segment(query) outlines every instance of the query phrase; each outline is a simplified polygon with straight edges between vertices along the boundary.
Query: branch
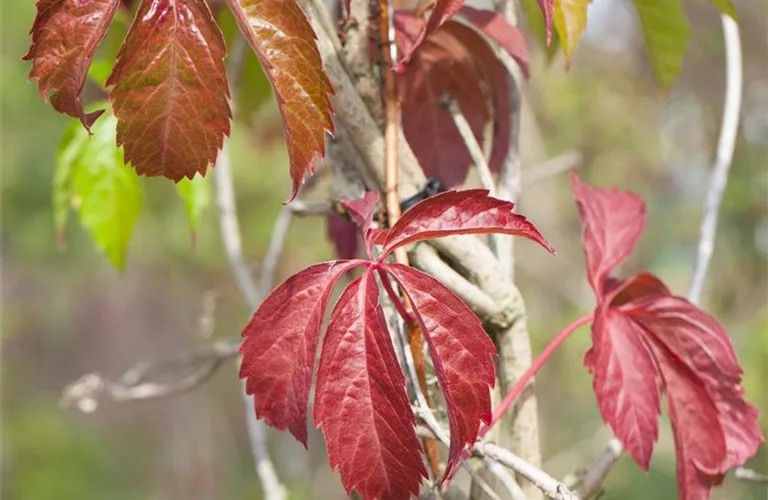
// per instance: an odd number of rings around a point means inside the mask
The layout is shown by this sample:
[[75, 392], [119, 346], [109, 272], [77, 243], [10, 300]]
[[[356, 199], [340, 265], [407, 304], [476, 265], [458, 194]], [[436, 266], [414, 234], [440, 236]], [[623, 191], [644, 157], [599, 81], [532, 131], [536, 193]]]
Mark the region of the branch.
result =
[[733, 19], [725, 14], [721, 14], [726, 55], [726, 88], [723, 115], [714, 168], [711, 174], [704, 207], [704, 215], [702, 220], [697, 259], [694, 269], [692, 282], [689, 291], [689, 300], [695, 304], [699, 302], [713, 252], [717, 228], [717, 220], [720, 205], [726, 185], [735, 147], [739, 121], [742, 93], [742, 61], [740, 40], [738, 27]]
[[466, 118], [461, 111], [455, 99], [451, 96], [446, 94], [442, 96], [441, 101], [442, 105], [448, 110], [459, 133], [466, 145], [478, 174], [481, 183], [484, 188], [489, 190], [489, 196], [495, 196], [495, 183], [491, 172], [480, 145], [477, 140]]
[[[250, 273], [249, 267], [243, 257], [241, 235], [235, 201], [234, 185], [232, 180], [229, 140], [225, 140], [213, 171], [216, 188], [216, 200], [219, 211], [219, 222], [222, 240], [233, 277], [250, 310], [255, 311], [263, 297], [262, 292], [270, 289], [278, 256], [282, 249], [291, 215], [290, 209], [284, 208], [278, 219], [273, 237], [265, 262], [261, 287], [257, 287]], [[287, 491], [278, 478], [268, 454], [265, 424], [256, 419], [253, 398], [247, 394], [244, 381], [242, 381], [242, 395], [250, 446], [266, 500], [284, 500], [287, 496]], [[228, 75], [231, 87], [230, 94], [234, 95], [234, 86], [239, 77], [246, 52], [246, 45], [243, 37], [237, 36], [232, 50]]]
[[[570, 491], [566, 485], [558, 481], [537, 467], [531, 464], [512, 452], [491, 442], [477, 442], [470, 451], [473, 456], [492, 460], [512, 470], [532, 483], [549, 498], [556, 500], [579, 500], [578, 496]], [[430, 436], [435, 437], [441, 435], [446, 439], [440, 439], [444, 444], [448, 443], [447, 430], [440, 428], [435, 428], [435, 422], [424, 420], [425, 425], [417, 427], [417, 434], [422, 437]]]
[[[220, 341], [207, 346], [184, 351], [170, 358], [154, 362], [144, 361], [137, 364], [114, 382], [96, 373], [86, 374], [70, 384], [64, 389], [61, 400], [63, 407], [75, 406], [84, 413], [91, 413], [97, 409], [100, 401], [105, 398], [112, 402], [121, 403], [159, 399], [182, 394], [194, 389], [216, 372], [223, 362], [233, 358], [237, 355], [239, 342], [230, 342]], [[168, 383], [153, 382], [148, 379], [185, 371], [194, 370], [184, 377]]]

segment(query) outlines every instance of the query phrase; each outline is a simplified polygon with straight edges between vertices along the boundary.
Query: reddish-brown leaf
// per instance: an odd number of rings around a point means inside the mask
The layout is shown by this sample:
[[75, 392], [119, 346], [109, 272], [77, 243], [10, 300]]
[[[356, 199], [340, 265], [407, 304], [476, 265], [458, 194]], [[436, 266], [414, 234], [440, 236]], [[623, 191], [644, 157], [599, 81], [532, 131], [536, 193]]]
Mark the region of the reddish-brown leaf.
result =
[[592, 329], [594, 345], [585, 358], [585, 363], [594, 375], [594, 388], [602, 416], [642, 468], [647, 470], [656, 436], [660, 389], [666, 394], [675, 439], [679, 496], [682, 500], [703, 500], [709, 498], [711, 489], [721, 482], [724, 472], [752, 456], [764, 439], [757, 424], [757, 411], [744, 400], [741, 385], [741, 370], [728, 336], [715, 319], [683, 298], [673, 296], [659, 279], [647, 273], [641, 273], [628, 280], [620, 281], [610, 277], [610, 273], [628, 257], [643, 232], [645, 208], [643, 201], [637, 196], [615, 190], [602, 189], [583, 184], [573, 175], [573, 185], [582, 219], [582, 237], [586, 255], [588, 274], [598, 302]]
[[52, 105], [58, 111], [81, 120], [87, 130], [103, 112], [102, 110], [87, 114], [83, 111], [82, 92], [91, 62], [110, 25], [119, 4], [119, 0], [93, 0], [86, 2], [75, 0], [37, 0], [37, 14], [31, 31], [32, 44], [22, 59], [33, 61], [29, 79], [37, 79], [39, 91], [45, 100], [50, 99]]
[[461, 299], [434, 278], [413, 268], [399, 264], [386, 264], [385, 269], [400, 285], [413, 305], [414, 313], [424, 335], [447, 406], [451, 441], [448, 461], [444, 477], [449, 477], [458, 465], [464, 447], [476, 442], [480, 421], [490, 424], [491, 416], [490, 392], [495, 380], [493, 357], [496, 353], [496, 348], [477, 317]]
[[495, 41], [503, 49], [517, 62], [525, 76], [529, 77], [529, 67], [528, 69], [529, 58], [527, 44], [522, 33], [517, 27], [510, 24], [503, 15], [493, 11], [476, 9], [466, 6], [459, 9], [459, 14], [464, 17], [491, 39]]
[[256, 53], [274, 90], [283, 121], [290, 162], [290, 172], [293, 183], [293, 192], [290, 199], [294, 198], [305, 177], [314, 173], [316, 160], [325, 154], [326, 132], [333, 132], [332, 110], [330, 100], [333, 90], [323, 68], [321, 57], [316, 45], [316, 37], [305, 15], [295, 0], [226, 0], [241, 31]]
[[399, 72], [404, 70], [406, 66], [410, 61], [414, 53], [425, 40], [449, 19], [455, 15], [461, 8], [466, 0], [436, 0], [434, 5], [426, 22], [422, 26], [416, 37], [408, 48], [404, 51], [401, 59], [397, 64], [396, 70]]
[[534, 225], [524, 216], [513, 212], [514, 204], [488, 196], [488, 191], [483, 188], [458, 191], [448, 191], [426, 199], [408, 210], [386, 233], [382, 233], [376, 243], [383, 245], [382, 258], [398, 247], [419, 241], [459, 234], [499, 233], [525, 237], [541, 245], [549, 251], [554, 252], [552, 248]]
[[231, 114], [228, 101], [229, 96], [223, 59], [226, 53], [225, 43], [205, 0], [142, 0], [133, 23], [118, 54], [116, 66], [107, 81], [108, 86], [113, 85], [110, 96], [118, 120], [117, 143], [125, 147], [125, 158], [141, 174], [152, 176], [162, 175], [177, 182], [185, 177], [192, 179], [197, 172], [204, 175], [209, 164], [214, 163], [225, 136], [229, 134]]
[[[489, 165], [492, 171], [498, 171], [507, 155], [509, 144], [511, 105], [509, 99], [507, 72], [493, 50], [478, 32], [458, 22], [448, 22], [426, 39], [404, 72], [398, 74], [404, 133], [427, 176], [440, 178], [447, 187], [456, 187], [465, 181], [472, 158], [450, 114], [443, 103], [444, 95], [453, 98], [469, 124], [478, 142], [483, 145], [486, 124], [493, 120], [493, 139]], [[394, 18], [397, 45], [400, 51], [405, 53], [411, 47], [423, 22], [413, 11], [396, 11]]]
[[326, 306], [334, 285], [341, 275], [356, 266], [363, 265], [365, 261], [338, 261], [314, 265], [294, 275], [271, 292], [259, 307], [242, 333], [244, 339], [240, 349], [243, 359], [240, 369], [240, 378], [246, 379], [246, 391], [254, 396], [256, 416], [265, 419], [269, 425], [282, 430], [288, 429], [305, 447], [307, 443], [307, 407], [318, 340]]
[[394, 352], [378, 300], [378, 288], [373, 273], [368, 270], [345, 289], [333, 311], [324, 341], [319, 362], [315, 393], [314, 420], [325, 436], [331, 468], [339, 470], [347, 493], [354, 489], [366, 500], [404, 500], [417, 495], [422, 478], [428, 476], [421, 458], [420, 445], [414, 429], [415, 421], [405, 390], [406, 383]]

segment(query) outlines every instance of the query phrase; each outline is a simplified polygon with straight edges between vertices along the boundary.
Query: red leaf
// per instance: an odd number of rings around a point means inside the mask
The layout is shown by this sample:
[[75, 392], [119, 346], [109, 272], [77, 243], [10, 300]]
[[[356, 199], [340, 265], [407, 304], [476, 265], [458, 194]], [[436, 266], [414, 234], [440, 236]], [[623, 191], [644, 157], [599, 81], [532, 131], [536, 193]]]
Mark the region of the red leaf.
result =
[[679, 495], [682, 500], [705, 500], [729, 468], [741, 464], [754, 454], [764, 439], [757, 424], [757, 411], [743, 399], [740, 367], [728, 336], [715, 319], [683, 298], [673, 296], [659, 279], [645, 272], [623, 282], [610, 277], [610, 272], [628, 257], [644, 228], [644, 205], [641, 199], [631, 194], [583, 185], [574, 174], [572, 180], [582, 218], [583, 238], [590, 281], [596, 293], [598, 305], [593, 326], [593, 345], [584, 362], [594, 375], [593, 384], [602, 416], [642, 468], [647, 469], [656, 437], [660, 389], [666, 394], [675, 440]]
[[380, 197], [379, 193], [375, 191], [368, 191], [363, 194], [363, 197], [356, 200], [340, 200], [340, 204], [345, 210], [353, 221], [361, 231], [367, 231], [371, 226], [373, 219]]
[[386, 264], [385, 269], [401, 286], [413, 305], [415, 315], [426, 340], [439, 382], [447, 403], [451, 440], [449, 456], [444, 477], [450, 477], [460, 460], [463, 448], [476, 440], [480, 421], [489, 424], [491, 420], [490, 389], [494, 386], [495, 374], [493, 359], [496, 349], [479, 320], [463, 301], [433, 277], [410, 267], [399, 264]]
[[244, 340], [240, 348], [243, 358], [240, 370], [240, 378], [246, 378], [246, 391], [254, 396], [256, 414], [270, 425], [282, 430], [289, 429], [292, 434], [306, 446], [307, 440], [307, 407], [318, 340], [325, 309], [333, 287], [340, 276], [354, 267], [364, 265], [366, 261], [355, 260], [317, 264], [297, 273], [273, 290], [261, 304], [242, 333]]
[[660, 377], [653, 358], [637, 326], [631, 321], [612, 307], [597, 311], [593, 325], [593, 347], [586, 353], [585, 364], [594, 375], [593, 386], [603, 420], [609, 424], [617, 438], [623, 443], [628, 453], [636, 460], [643, 470], [648, 470], [654, 444], [658, 438], [658, 418], [660, 414]]
[[523, 35], [518, 28], [508, 23], [504, 16], [494, 11], [476, 9], [466, 6], [460, 9], [459, 13], [489, 37], [496, 42], [517, 62], [526, 78], [529, 77], [529, 71], [528, 64], [529, 60], [527, 44]]
[[22, 59], [33, 61], [29, 79], [38, 79], [38, 87], [41, 94], [46, 101], [50, 96], [51, 103], [57, 111], [79, 119], [88, 131], [92, 123], [104, 112], [101, 110], [88, 114], [83, 111], [82, 92], [91, 62], [107, 32], [119, 4], [118, 0], [93, 0], [86, 2], [75, 0], [37, 0], [37, 13], [31, 32], [32, 44]]
[[214, 163], [225, 136], [229, 134], [231, 114], [228, 101], [229, 95], [223, 60], [226, 53], [225, 43], [205, 0], [142, 0], [134, 21], [118, 54], [116, 65], [106, 84], [115, 86], [109, 94], [117, 117], [117, 143], [125, 147], [125, 157], [140, 174], [151, 176], [163, 175], [177, 182], [185, 177], [192, 179], [197, 172], [204, 175], [209, 164]]
[[315, 393], [314, 420], [325, 436], [331, 467], [339, 470], [347, 493], [354, 489], [365, 499], [405, 500], [417, 494], [422, 477], [428, 477], [421, 457], [420, 445], [414, 429], [415, 421], [405, 390], [406, 383], [394, 352], [378, 300], [378, 287], [370, 268], [344, 290], [332, 314], [321, 352]]
[[293, 183], [293, 192], [290, 199], [294, 198], [305, 177], [314, 173], [316, 160], [324, 155], [326, 131], [334, 132], [330, 99], [333, 90], [323, 68], [321, 57], [316, 45], [316, 37], [305, 15], [295, 0], [226, 0], [241, 31], [256, 53], [274, 90], [283, 121], [290, 162], [290, 172]]
[[413, 43], [405, 53], [402, 58], [397, 64], [396, 70], [399, 72], [403, 71], [417, 49], [426, 38], [437, 30], [444, 23], [458, 12], [464, 4], [466, 0], [436, 0], [433, 8], [426, 22], [417, 36]]
[[383, 245], [381, 259], [398, 247], [419, 241], [460, 234], [499, 233], [526, 237], [553, 252], [552, 248], [534, 225], [524, 216], [513, 212], [514, 204], [488, 196], [488, 191], [483, 189], [472, 189], [459, 191], [448, 191], [426, 199], [405, 212], [401, 218], [375, 242]]
[[[427, 176], [440, 178], [447, 187], [458, 186], [465, 181], [472, 158], [451, 116], [441, 100], [446, 95], [452, 97], [467, 120], [477, 141], [482, 144], [487, 123], [493, 121], [493, 139], [489, 165], [492, 171], [498, 171], [507, 155], [509, 144], [511, 105], [509, 99], [507, 70], [482, 35], [459, 22], [448, 22], [426, 39], [405, 71], [398, 74], [404, 133]], [[401, 52], [408, 51], [423, 22], [413, 11], [395, 11], [396, 42]]]
[[601, 298], [604, 294], [603, 286], [610, 273], [627, 259], [634, 249], [645, 227], [645, 205], [642, 199], [633, 193], [597, 188], [581, 183], [577, 175], [572, 171], [571, 178], [577, 204], [582, 220], [582, 239], [587, 260], [587, 272], [590, 283], [597, 296]]

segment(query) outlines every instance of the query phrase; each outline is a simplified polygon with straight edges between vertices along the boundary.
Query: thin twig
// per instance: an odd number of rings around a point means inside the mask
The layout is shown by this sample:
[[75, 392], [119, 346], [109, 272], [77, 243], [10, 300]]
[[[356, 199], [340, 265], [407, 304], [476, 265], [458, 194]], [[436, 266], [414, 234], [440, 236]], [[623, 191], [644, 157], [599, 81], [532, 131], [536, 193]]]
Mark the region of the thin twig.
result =
[[[219, 222], [222, 240], [233, 277], [250, 310], [255, 311], [261, 300], [261, 295], [242, 253], [242, 242], [235, 200], [234, 185], [232, 177], [229, 141], [225, 140], [213, 171], [216, 188], [216, 199], [219, 212]], [[246, 393], [244, 381], [241, 390], [243, 401], [250, 446], [266, 500], [284, 500], [287, 496], [287, 491], [278, 478], [269, 456], [266, 441], [266, 431], [264, 423], [256, 419], [253, 398]], [[246, 52], [246, 45], [241, 36], [237, 36], [230, 58], [230, 65], [228, 69], [228, 77], [231, 85], [230, 94], [234, 95], [235, 85], [239, 78]], [[269, 288], [271, 284], [264, 280], [261, 289]], [[267, 278], [271, 279], [271, 274], [267, 274]], [[276, 247], [282, 248], [281, 244]]]
[[735, 21], [723, 13], [721, 17], [724, 37], [726, 64], [726, 87], [724, 108], [714, 167], [711, 174], [705, 202], [696, 262], [688, 295], [691, 302], [698, 303], [701, 295], [713, 252], [717, 229], [717, 222], [720, 205], [726, 185], [735, 147], [739, 121], [742, 96], [742, 64], [741, 47], [738, 27]]
[[750, 469], [743, 467], [738, 467], [734, 472], [734, 476], [736, 479], [748, 482], [763, 484], [768, 484], [768, 475], [758, 473]]
[[485, 456], [484, 462], [488, 471], [497, 478], [502, 485], [506, 488], [513, 500], [527, 500], [527, 497], [513, 476], [499, 463]]
[[[568, 487], [542, 470], [526, 461], [510, 451], [493, 443], [485, 441], [479, 441], [470, 449], [472, 456], [491, 459], [512, 470], [532, 483], [546, 496], [555, 500], [579, 500], [578, 496], [570, 491]], [[444, 443], [448, 443], [447, 430], [440, 428], [436, 422], [422, 419], [425, 425], [417, 427], [417, 435], [422, 437], [429, 436], [444, 436], [440, 440]]]
[[576, 168], [581, 166], [583, 159], [582, 154], [577, 151], [570, 151], [549, 159], [537, 165], [522, 170], [521, 173], [523, 187], [529, 186]]
[[[226, 360], [234, 358], [237, 353], [239, 342], [230, 342], [220, 341], [207, 346], [184, 351], [170, 358], [154, 362], [143, 361], [127, 371], [118, 381], [112, 381], [98, 374], [94, 373], [84, 375], [64, 389], [61, 401], [63, 406], [74, 406], [86, 413], [91, 413], [97, 409], [100, 400], [106, 397], [110, 402], [121, 403], [159, 399], [182, 394], [192, 390], [210, 377]], [[185, 376], [172, 382], [162, 383], [148, 380], [190, 370], [194, 370]]]
[[[705, 201], [698, 248], [698, 253], [688, 297], [693, 304], [699, 303], [714, 247], [719, 209], [725, 187], [727, 182], [734, 151], [739, 122], [742, 90], [742, 57], [738, 26], [732, 18], [724, 14], [721, 17], [723, 29], [726, 63], [726, 87], [724, 108], [714, 167], [711, 174]], [[584, 492], [583, 497], [587, 498], [598, 491], [605, 477], [621, 455], [622, 449], [616, 438], [612, 438], [601, 455], [587, 470], [579, 488], [580, 492]], [[736, 475], [750, 475], [740, 466], [734, 471]]]
[[493, 177], [480, 145], [477, 140], [466, 118], [461, 111], [455, 99], [451, 96], [446, 94], [442, 96], [442, 104], [449, 112], [453, 121], [469, 152], [479, 177], [481, 183], [484, 188], [489, 190], [489, 195], [494, 197], [496, 192], [495, 183]]

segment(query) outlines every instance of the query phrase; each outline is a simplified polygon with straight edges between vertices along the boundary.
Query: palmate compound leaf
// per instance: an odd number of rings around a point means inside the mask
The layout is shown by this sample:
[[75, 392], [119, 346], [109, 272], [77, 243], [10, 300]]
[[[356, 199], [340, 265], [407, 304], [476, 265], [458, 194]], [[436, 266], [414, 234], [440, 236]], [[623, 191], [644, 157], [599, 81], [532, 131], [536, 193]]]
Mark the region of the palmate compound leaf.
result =
[[[528, 61], [527, 47], [519, 31], [505, 22], [495, 13], [464, 7], [458, 12], [477, 28], [451, 20], [426, 38], [406, 68], [398, 74], [404, 133], [427, 176], [439, 178], [448, 188], [463, 184], [473, 160], [450, 114], [443, 102], [443, 96], [454, 99], [480, 144], [484, 144], [490, 139], [489, 168], [495, 172], [499, 170], [508, 152], [511, 123], [511, 107], [506, 68], [483, 35], [496, 42], [513, 56], [526, 74]], [[413, 45], [424, 22], [414, 11], [398, 10], [394, 14], [395, 40], [401, 53], [408, 52]], [[485, 127], [492, 121], [492, 137], [485, 136]]]
[[142, 0], [133, 23], [118, 54], [116, 65], [107, 82], [111, 88], [110, 97], [118, 122], [117, 143], [125, 147], [125, 157], [140, 174], [151, 176], [163, 175], [177, 182], [185, 177], [192, 179], [197, 172], [204, 174], [209, 164], [214, 163], [225, 136], [229, 134], [231, 114], [228, 101], [229, 94], [223, 59], [226, 53], [225, 43], [205, 0]]
[[427, 342], [448, 407], [452, 440], [447, 472], [455, 468], [464, 446], [476, 440], [479, 423], [490, 419], [490, 388], [494, 382], [492, 358], [496, 351], [473, 312], [449, 289], [424, 273], [385, 261], [386, 254], [402, 245], [429, 238], [466, 233], [501, 232], [526, 236], [551, 249], [541, 235], [522, 215], [512, 213], [513, 204], [489, 197], [486, 190], [474, 190], [436, 195], [414, 206], [388, 230], [372, 230], [370, 217], [380, 198], [376, 192], [353, 202], [342, 202], [373, 245], [387, 242], [381, 257], [374, 260], [369, 251], [368, 260], [340, 261], [312, 266], [292, 276], [265, 299], [243, 332], [241, 377], [246, 379], [247, 392], [254, 395], [257, 415], [279, 429], [289, 429], [301, 442], [306, 443], [306, 414], [315, 353], [326, 303], [333, 285], [344, 272], [359, 266], [366, 267], [361, 277], [353, 281], [343, 292], [333, 311], [320, 353], [315, 396], [314, 419], [325, 435], [331, 466], [339, 469], [346, 490], [357, 490], [365, 499], [405, 500], [417, 492], [425, 472], [413, 426], [415, 422], [405, 390], [405, 385], [378, 302], [379, 295], [374, 272], [384, 279], [396, 279], [410, 299]]
[[90, 129], [94, 121], [102, 114], [103, 110], [85, 113], [82, 101], [82, 92], [87, 76], [89, 66], [107, 32], [119, 4], [119, 0], [93, 0], [86, 2], [78, 0], [37, 0], [37, 14], [31, 31], [32, 43], [23, 59], [33, 61], [29, 77], [38, 80], [39, 91], [46, 100], [50, 98], [51, 103], [56, 110], [81, 120], [86, 129]]
[[[724, 472], [752, 456], [764, 439], [757, 424], [757, 411], [744, 400], [741, 385], [741, 370], [727, 334], [714, 318], [683, 298], [672, 295], [659, 279], [648, 273], [640, 273], [627, 280], [612, 279], [609, 275], [633, 250], [644, 228], [644, 207], [641, 199], [632, 194], [583, 185], [573, 173], [572, 182], [582, 218], [582, 239], [587, 259], [587, 271], [597, 297], [595, 320], [592, 327], [593, 345], [585, 357], [585, 364], [593, 374], [593, 385], [602, 417], [640, 466], [646, 471], [657, 435], [660, 391], [666, 394], [675, 440], [679, 497], [684, 500], [701, 500], [709, 498], [712, 488], [721, 482]], [[634, 220], [628, 214], [636, 214]]]
[[305, 15], [295, 0], [226, 0], [243, 35], [255, 51], [274, 90], [283, 121], [290, 162], [290, 172], [293, 183], [292, 200], [304, 178], [314, 172], [316, 160], [324, 155], [326, 132], [333, 133], [332, 110], [330, 100], [333, 90], [323, 68], [322, 61], [316, 45], [316, 37]]

